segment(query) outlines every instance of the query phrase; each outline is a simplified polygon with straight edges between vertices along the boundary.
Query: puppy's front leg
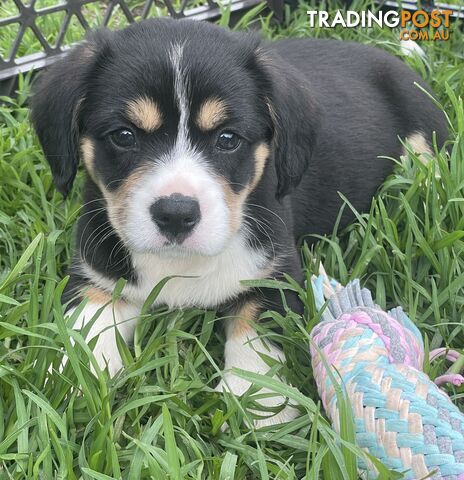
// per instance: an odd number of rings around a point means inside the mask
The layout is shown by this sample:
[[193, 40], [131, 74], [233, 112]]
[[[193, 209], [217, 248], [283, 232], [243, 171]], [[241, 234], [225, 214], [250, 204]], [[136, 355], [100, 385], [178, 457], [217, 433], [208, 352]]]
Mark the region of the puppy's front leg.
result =
[[[251, 301], [242, 307], [234, 319], [226, 320], [225, 369], [224, 378], [215, 389], [219, 391], [229, 391], [238, 396], [243, 395], [250, 386], [249, 382], [233, 374], [230, 369], [234, 367], [261, 374], [266, 374], [270, 368], [259, 354], [263, 354], [285, 363], [284, 353], [274, 345], [260, 338], [249, 322], [257, 319], [259, 311], [258, 305]], [[266, 417], [255, 421], [255, 426], [259, 427], [287, 422], [296, 417], [299, 412], [287, 403], [280, 412], [274, 415], [270, 412], [263, 412], [259, 414]], [[264, 388], [259, 393], [269, 393], [273, 395], [259, 400], [262, 405], [268, 407], [273, 407], [284, 405], [287, 399]]]
[[[103, 371], [108, 365], [108, 371], [110, 376], [114, 376], [123, 366], [122, 359], [117, 348], [115, 328], [117, 328], [123, 339], [127, 342], [131, 341], [133, 337], [137, 317], [140, 312], [139, 308], [122, 300], [118, 300], [112, 304], [110, 295], [99, 289], [92, 287], [85, 292], [83, 297], [89, 300], [73, 327], [75, 329], [81, 329], [92, 320], [99, 310], [103, 309], [93, 323], [86, 337], [87, 342], [98, 335], [97, 341], [93, 351], [94, 355], [99, 366]], [[68, 313], [69, 316], [76, 309], [72, 308]]]

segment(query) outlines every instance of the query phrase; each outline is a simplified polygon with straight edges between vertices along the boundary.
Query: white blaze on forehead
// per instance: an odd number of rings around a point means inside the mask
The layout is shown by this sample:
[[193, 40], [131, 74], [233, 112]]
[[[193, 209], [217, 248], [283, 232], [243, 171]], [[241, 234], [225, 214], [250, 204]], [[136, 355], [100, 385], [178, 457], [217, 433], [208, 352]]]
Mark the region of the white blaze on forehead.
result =
[[170, 60], [171, 60], [174, 72], [174, 90], [175, 98], [179, 111], [179, 117], [178, 132], [174, 151], [178, 154], [191, 150], [191, 147], [188, 136], [188, 123], [189, 113], [188, 90], [188, 79], [186, 71], [182, 67], [182, 62], [184, 45], [177, 43], [172, 46], [170, 54]]
[[210, 190], [210, 193], [220, 193], [218, 184], [214, 177], [210, 174], [207, 167], [202, 160], [199, 154], [191, 153], [184, 155], [177, 156], [173, 155], [168, 155], [166, 159], [161, 160], [159, 166], [155, 169], [153, 177], [150, 181], [153, 191], [157, 197], [168, 196], [174, 193], [180, 193], [186, 196], [198, 196], [205, 192], [205, 190]]

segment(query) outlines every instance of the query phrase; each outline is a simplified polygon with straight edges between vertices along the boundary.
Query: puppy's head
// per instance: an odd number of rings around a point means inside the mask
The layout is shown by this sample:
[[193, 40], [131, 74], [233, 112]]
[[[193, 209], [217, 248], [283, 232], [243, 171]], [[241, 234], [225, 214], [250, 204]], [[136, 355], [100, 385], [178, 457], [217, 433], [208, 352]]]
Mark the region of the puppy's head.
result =
[[128, 248], [138, 252], [213, 255], [218, 254], [241, 228], [248, 196], [257, 188], [272, 189], [279, 200], [299, 183], [309, 160], [314, 140], [316, 113], [306, 81], [254, 36], [235, 34], [207, 23], [158, 19], [131, 26], [120, 32], [99, 31], [47, 71], [39, 81], [32, 102], [32, 119], [60, 192], [66, 195], [72, 185], [80, 159], [106, 201], [110, 221]]

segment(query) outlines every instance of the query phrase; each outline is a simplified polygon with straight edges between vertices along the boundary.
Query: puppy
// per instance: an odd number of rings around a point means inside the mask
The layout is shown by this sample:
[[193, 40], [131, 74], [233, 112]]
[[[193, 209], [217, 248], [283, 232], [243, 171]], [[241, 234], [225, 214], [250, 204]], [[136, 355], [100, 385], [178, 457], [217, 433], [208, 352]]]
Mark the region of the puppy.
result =
[[[381, 51], [353, 43], [308, 39], [292, 39], [266, 43], [251, 35], [234, 33], [211, 24], [186, 20], [157, 19], [135, 24], [119, 32], [98, 31], [50, 68], [38, 81], [32, 101], [32, 120], [52, 171], [57, 189], [65, 196], [71, 188], [81, 160], [87, 173], [83, 212], [77, 226], [77, 244], [64, 299], [71, 307], [83, 299], [88, 299], [76, 328], [82, 327], [102, 308], [87, 337], [99, 336], [94, 351], [98, 364], [113, 376], [123, 365], [115, 342], [115, 325], [125, 340], [130, 341], [140, 308], [155, 285], [167, 276], [185, 276], [169, 280], [154, 303], [176, 308], [197, 307], [216, 310], [226, 317], [225, 381], [217, 387], [241, 395], [250, 385], [228, 372], [233, 366], [265, 374], [270, 369], [260, 353], [284, 362], [283, 353], [276, 347], [258, 339], [251, 325], [264, 309], [282, 310], [280, 293], [272, 289], [248, 289], [240, 280], [280, 278], [287, 273], [301, 283], [302, 275], [296, 240], [304, 234], [325, 234], [331, 231], [341, 205], [339, 191], [360, 211], [366, 211], [377, 188], [392, 168], [392, 162], [378, 156], [400, 157], [403, 149], [399, 138], [406, 139], [419, 153], [430, 152], [433, 130], [441, 144], [447, 136], [443, 115], [413, 83], [426, 87], [417, 75], [397, 59]], [[262, 421], [260, 425], [290, 420], [296, 411], [284, 405], [279, 414]], [[111, 292], [120, 277], [127, 280], [122, 299], [111, 305]], [[297, 299], [288, 293], [287, 303], [296, 311], [302, 310]], [[282, 404], [283, 398], [270, 398], [262, 402], [271, 405]]]

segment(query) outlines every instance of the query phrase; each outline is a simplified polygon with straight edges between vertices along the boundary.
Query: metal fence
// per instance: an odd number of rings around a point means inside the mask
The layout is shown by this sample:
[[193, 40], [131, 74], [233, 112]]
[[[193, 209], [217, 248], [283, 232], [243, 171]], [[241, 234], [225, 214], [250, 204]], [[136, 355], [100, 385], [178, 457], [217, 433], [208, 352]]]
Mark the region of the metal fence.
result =
[[[62, 56], [71, 45], [81, 40], [86, 30], [100, 26], [116, 28], [150, 17], [168, 15], [175, 18], [190, 17], [200, 19], [213, 19], [220, 16], [225, 9], [229, 9], [231, 13], [242, 11], [258, 4], [261, 0], [0, 0], [0, 91], [11, 93], [16, 76], [20, 73], [44, 67]], [[414, 9], [417, 5], [414, 0], [405, 0], [400, 3], [395, 0], [377, 0], [378, 5], [388, 8], [405, 8]], [[277, 13], [282, 10], [284, 1], [296, 3], [297, 0], [267, 0], [268, 6]], [[453, 9], [456, 16], [463, 16], [462, 7], [438, 3], [436, 7]], [[433, 7], [433, 0], [422, 0], [422, 5]], [[344, 0], [348, 5], [352, 0]]]
[[[220, 15], [222, 10], [229, 8], [232, 12], [248, 8], [258, 3], [261, 0], [232, 0], [222, 7], [213, 0], [111, 0], [107, 1], [95, 0], [29, 0], [0, 0], [0, 36], [2, 40], [0, 48], [0, 81], [14, 77], [19, 73], [42, 67], [54, 61], [62, 55], [70, 45], [80, 40], [86, 30], [100, 26], [120, 27], [148, 17], [168, 15], [175, 18], [190, 17], [201, 19], [211, 19]], [[10, 45], [9, 51], [2, 51], [3, 45]]]

